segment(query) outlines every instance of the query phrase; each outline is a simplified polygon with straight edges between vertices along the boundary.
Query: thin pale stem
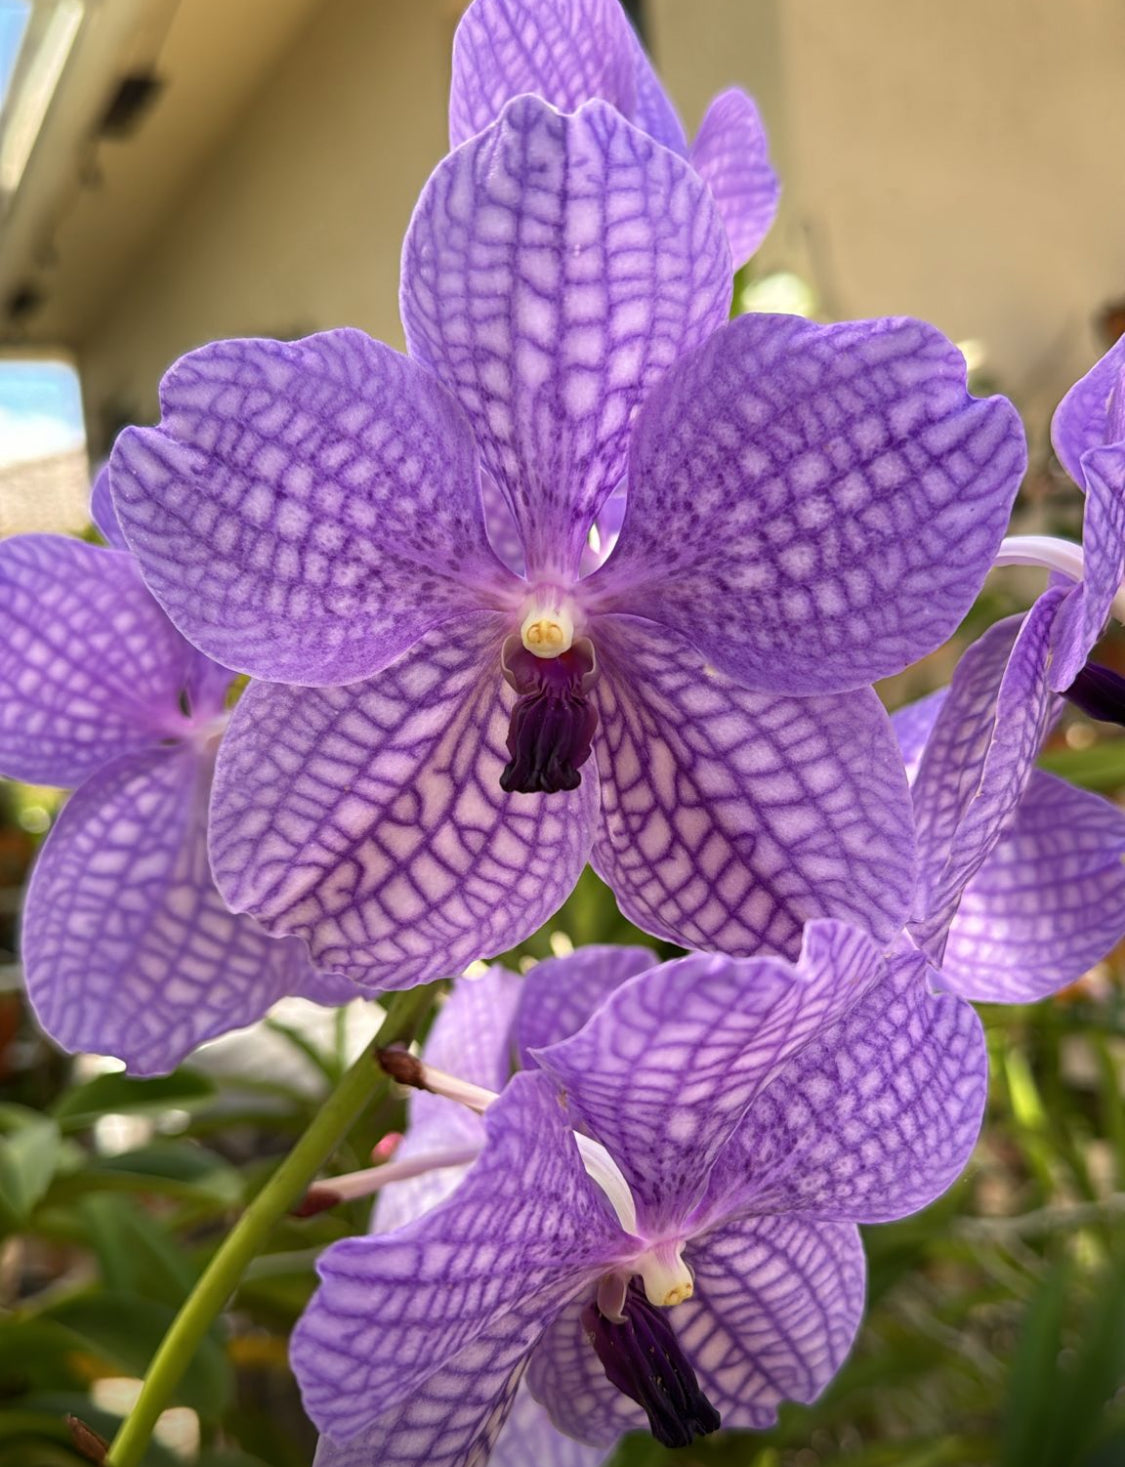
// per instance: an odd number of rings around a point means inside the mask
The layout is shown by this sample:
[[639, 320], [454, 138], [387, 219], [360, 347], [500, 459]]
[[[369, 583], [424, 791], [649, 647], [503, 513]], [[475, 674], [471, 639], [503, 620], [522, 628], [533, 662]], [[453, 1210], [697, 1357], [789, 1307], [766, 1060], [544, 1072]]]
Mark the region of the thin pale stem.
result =
[[[1038, 567], [1061, 573], [1077, 583], [1083, 580], [1085, 567], [1083, 546], [1051, 536], [1041, 535], [1015, 535], [1004, 538], [993, 563], [995, 567], [1019, 565]], [[1125, 623], [1125, 589], [1119, 589], [1110, 612], [1116, 621]]]
[[235, 1290], [248, 1264], [262, 1249], [275, 1223], [291, 1210], [364, 1108], [387, 1087], [387, 1077], [376, 1062], [375, 1052], [388, 1044], [410, 1038], [434, 998], [434, 985], [397, 994], [373, 1042], [344, 1075], [291, 1152], [248, 1207], [211, 1260], [168, 1331], [151, 1362], [138, 1399], [116, 1435], [105, 1460], [108, 1467], [140, 1467], [154, 1427], [212, 1323]]

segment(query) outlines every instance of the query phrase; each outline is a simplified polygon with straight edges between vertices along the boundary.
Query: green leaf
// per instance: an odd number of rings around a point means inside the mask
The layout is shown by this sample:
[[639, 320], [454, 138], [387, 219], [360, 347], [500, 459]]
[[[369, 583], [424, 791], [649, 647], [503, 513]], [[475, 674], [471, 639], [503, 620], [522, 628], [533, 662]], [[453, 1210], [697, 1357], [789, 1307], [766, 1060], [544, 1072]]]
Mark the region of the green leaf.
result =
[[146, 1212], [136, 1207], [129, 1199], [117, 1195], [102, 1194], [84, 1197], [76, 1209], [82, 1220], [87, 1241], [98, 1257], [104, 1284], [108, 1290], [158, 1300], [177, 1310], [195, 1283], [197, 1270], [162, 1226]]
[[1064, 1467], [1064, 1462], [1045, 1455], [1045, 1448], [1052, 1435], [1057, 1411], [1057, 1363], [1062, 1341], [1063, 1314], [1071, 1278], [1071, 1268], [1065, 1263], [1052, 1269], [1030, 1303], [1015, 1351], [1009, 1376], [1007, 1410], [1000, 1467]]
[[[123, 1293], [107, 1291], [83, 1294], [50, 1306], [41, 1315], [71, 1332], [78, 1346], [88, 1352], [103, 1368], [107, 1366], [133, 1377], [142, 1377], [176, 1312], [164, 1303]], [[232, 1373], [223, 1350], [213, 1337], [205, 1338], [186, 1370], [173, 1401], [194, 1408], [204, 1419], [213, 1420], [221, 1415], [232, 1395]]]
[[181, 1069], [170, 1075], [151, 1078], [134, 1078], [121, 1073], [104, 1074], [65, 1093], [54, 1107], [54, 1115], [65, 1131], [86, 1129], [106, 1114], [159, 1114], [170, 1109], [193, 1109], [210, 1101], [216, 1093], [216, 1086], [211, 1079], [195, 1071]]
[[6, 1107], [3, 1119], [9, 1133], [0, 1140], [0, 1224], [11, 1230], [26, 1222], [35, 1206], [47, 1191], [60, 1157], [61, 1139], [59, 1128], [53, 1120], [28, 1111], [17, 1118], [15, 1114], [20, 1108]]

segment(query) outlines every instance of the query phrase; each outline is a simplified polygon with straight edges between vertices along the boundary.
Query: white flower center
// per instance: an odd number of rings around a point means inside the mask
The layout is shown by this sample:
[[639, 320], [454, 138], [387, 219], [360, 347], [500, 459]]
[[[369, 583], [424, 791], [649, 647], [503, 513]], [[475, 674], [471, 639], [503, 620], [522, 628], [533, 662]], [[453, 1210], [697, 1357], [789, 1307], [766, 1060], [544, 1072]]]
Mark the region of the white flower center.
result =
[[543, 658], [555, 658], [570, 650], [573, 644], [575, 631], [573, 619], [568, 609], [562, 606], [547, 607], [539, 604], [532, 606], [523, 620], [520, 631], [523, 646], [534, 655]]

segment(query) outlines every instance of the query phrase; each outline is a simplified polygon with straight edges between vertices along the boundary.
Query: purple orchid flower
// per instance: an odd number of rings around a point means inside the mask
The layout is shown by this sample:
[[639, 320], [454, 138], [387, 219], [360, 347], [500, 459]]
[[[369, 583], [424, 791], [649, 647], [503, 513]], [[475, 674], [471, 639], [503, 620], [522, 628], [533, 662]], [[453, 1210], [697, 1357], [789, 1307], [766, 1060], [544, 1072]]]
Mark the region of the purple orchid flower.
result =
[[1053, 570], [1053, 582], [1027, 613], [995, 623], [962, 657], [947, 694], [901, 716], [900, 736], [909, 762], [917, 764], [913, 795], [918, 836], [919, 880], [910, 930], [958, 992], [973, 998], [1018, 1002], [1039, 998], [1074, 980], [1125, 934], [1124, 819], [1103, 800], [1033, 769], [1063, 695], [1096, 712], [1116, 694], [1114, 682], [1088, 670], [1088, 659], [1110, 613], [1125, 617], [1125, 598], [1119, 594], [1125, 563], [1125, 344], [1122, 340], [1066, 395], [1055, 414], [1051, 432], [1057, 454], [1086, 495], [1082, 547], [1041, 536], [1010, 537], [996, 564], [1031, 563]]
[[707, 184], [725, 227], [736, 270], [756, 252], [775, 218], [781, 188], [769, 161], [767, 136], [754, 101], [738, 88], [729, 88], [711, 102], [690, 149], [680, 120], [618, 0], [501, 0], [474, 0], [460, 22], [454, 39], [450, 107], [450, 142], [454, 149], [496, 120], [509, 100], [531, 92], [565, 112], [575, 111], [586, 101], [601, 97], [648, 135], [686, 159]]
[[[764, 1428], [783, 1399], [812, 1401], [839, 1367], [859, 1326], [864, 1294], [864, 1261], [856, 1222], [898, 1218], [933, 1201], [959, 1174], [976, 1138], [986, 1094], [986, 1057], [978, 1019], [958, 997], [931, 993], [921, 954], [885, 956], [868, 937], [840, 923], [811, 924], [799, 961], [692, 956], [608, 980], [583, 953], [557, 962], [534, 994], [602, 986], [607, 1000], [575, 1031], [573, 997], [523, 1005], [513, 1031], [522, 1059], [535, 1067], [515, 1076], [485, 1109], [486, 1147], [452, 1196], [393, 1232], [336, 1243], [320, 1260], [321, 1286], [294, 1334], [291, 1354], [307, 1410], [333, 1444], [325, 1461], [350, 1467], [457, 1467], [486, 1460], [524, 1379], [560, 1431], [599, 1449], [646, 1422], [662, 1442], [681, 1445], [719, 1425]], [[461, 1085], [471, 1099], [489, 1092]]]
[[[765, 316], [726, 322], [731, 290], [730, 248], [707, 187], [689, 165], [597, 100], [568, 116], [527, 95], [441, 163], [423, 193], [405, 242], [402, 299], [409, 358], [349, 330], [294, 343], [220, 342], [184, 357], [163, 381], [161, 426], [122, 434], [112, 457], [113, 491], [129, 542], [172, 621], [208, 655], [261, 679], [239, 702], [220, 757], [213, 806], [211, 858], [231, 907], [309, 943], [315, 963], [378, 989], [407, 986], [516, 944], [558, 908], [589, 858], [637, 925], [690, 947], [795, 953], [809, 916], [847, 918], [884, 937], [900, 929], [912, 889], [909, 798], [889, 723], [868, 685], [940, 643], [960, 620], [999, 544], [1025, 457], [1019, 419], [1006, 401], [970, 399], [961, 354], [931, 327], [902, 319], [828, 326]], [[585, 578], [579, 573], [599, 507], [627, 479], [627, 514], [611, 555]], [[522, 573], [500, 560], [486, 534], [482, 484], [519, 535]]]
[[230, 914], [211, 879], [206, 850], [206, 811], [230, 674], [185, 643], [146, 589], [133, 556], [124, 549], [103, 473], [95, 484], [91, 511], [110, 548], [52, 535], [24, 535], [0, 542], [0, 767], [8, 778], [76, 788], [43, 846], [26, 896], [21, 943], [28, 995], [45, 1031], [65, 1049], [114, 1054], [140, 1075], [166, 1072], [202, 1041], [259, 1018], [278, 998], [295, 993], [339, 1003], [345, 984], [317, 977], [299, 940], [272, 940], [251, 918]]

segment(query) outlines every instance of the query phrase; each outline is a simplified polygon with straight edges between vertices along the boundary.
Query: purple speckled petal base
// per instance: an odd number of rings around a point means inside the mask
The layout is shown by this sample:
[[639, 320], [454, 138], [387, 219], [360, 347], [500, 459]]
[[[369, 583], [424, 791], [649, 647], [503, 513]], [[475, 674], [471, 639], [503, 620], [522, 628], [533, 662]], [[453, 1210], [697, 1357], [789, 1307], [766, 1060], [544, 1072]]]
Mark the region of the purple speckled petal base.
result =
[[604, 677], [595, 694], [602, 723], [597, 748], [603, 791], [603, 821], [591, 862], [616, 893], [621, 910], [641, 928], [684, 946], [744, 955], [771, 950], [796, 955], [804, 922], [821, 915], [852, 920], [887, 939], [899, 929], [909, 910], [913, 886], [912, 822], [903, 767], [885, 711], [870, 690], [838, 696], [796, 699], [749, 692], [706, 667], [684, 642], [650, 623], [605, 620], [599, 627], [598, 645]]
[[580, 1032], [535, 1054], [536, 1059], [561, 1085], [571, 1117], [606, 1147], [630, 1184], [641, 1225], [654, 1237], [681, 1224], [706, 1186], [708, 1170], [753, 1099], [784, 1061], [857, 1001], [879, 972], [881, 960], [876, 944], [843, 923], [810, 924], [799, 964], [769, 958], [740, 960], [695, 955], [660, 966], [621, 985]]
[[723, 1427], [762, 1430], [774, 1423], [782, 1401], [813, 1402], [843, 1363], [861, 1323], [865, 1291], [865, 1257], [856, 1227], [790, 1216], [755, 1216], [730, 1222], [699, 1240], [686, 1254], [695, 1279], [695, 1295], [673, 1313], [678, 1336], [696, 1369], [702, 1387], [721, 1414]]
[[627, 515], [615, 553], [587, 587], [592, 605], [654, 618], [686, 635], [712, 663], [758, 691], [798, 694], [851, 690], [897, 672], [948, 638], [973, 602], [1003, 536], [1026, 460], [1022, 425], [1010, 402], [969, 397], [962, 353], [932, 326], [896, 319], [822, 326], [790, 317], [755, 315], [732, 321], [703, 348], [676, 365], [643, 404], [630, 450]]
[[273, 942], [252, 920], [229, 913], [211, 880], [206, 851], [206, 817], [211, 761], [184, 747], [125, 756], [88, 780], [63, 809], [34, 870], [26, 902], [22, 942], [29, 997], [45, 1030], [64, 1048], [116, 1055], [138, 1075], [168, 1072], [203, 1041], [255, 1021], [279, 998], [300, 991], [309, 976], [307, 953], [298, 941]]
[[731, 88], [718, 95], [710, 104], [690, 149], [689, 160], [709, 185], [727, 231], [736, 270], [755, 254], [774, 222], [780, 197], [780, 181], [770, 164], [766, 132], [754, 101], [739, 88]]
[[184, 732], [189, 724], [177, 702], [199, 658], [169, 623], [145, 587], [131, 555], [54, 535], [13, 536], [0, 545], [0, 774], [29, 782], [73, 786], [120, 756]]
[[942, 985], [973, 1001], [1024, 1003], [1040, 999], [1075, 981], [1125, 935], [1125, 815], [1108, 801], [1037, 770], [1031, 777], [1015, 817], [967, 889], [951, 927], [942, 966]]
[[810, 1217], [845, 1222], [876, 1222], [896, 1219], [926, 1206], [950, 1186], [967, 1163], [980, 1128], [987, 1091], [987, 1055], [979, 1019], [971, 1006], [950, 994], [933, 994], [930, 984], [938, 977], [917, 952], [892, 959], [883, 978], [830, 1030], [817, 1037], [789, 1060], [754, 1105], [715, 1167], [702, 1214], [723, 1217], [737, 1211], [803, 1213]]
[[497, 122], [439, 163], [420, 198], [403, 249], [402, 314], [411, 353], [453, 391], [473, 423], [484, 463], [509, 499], [523, 535], [529, 572], [569, 575], [577, 569], [590, 520], [623, 475], [632, 414], [677, 356], [705, 340], [727, 317], [732, 269], [725, 232], [705, 185], [689, 165], [634, 128], [604, 102], [589, 102], [575, 115], [561, 115], [533, 95], [511, 102]]
[[413, 644], [428, 629], [506, 594], [518, 596], [518, 584], [490, 550], [484, 525], [477, 454], [468, 424], [451, 397], [413, 362], [357, 330], [339, 329], [294, 342], [239, 340], [214, 342], [178, 360], [161, 383], [162, 421], [158, 428], [125, 430], [110, 458], [114, 498], [121, 523], [152, 591], [187, 637], [215, 660], [258, 677], [312, 685], [340, 684], [370, 676]]

